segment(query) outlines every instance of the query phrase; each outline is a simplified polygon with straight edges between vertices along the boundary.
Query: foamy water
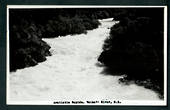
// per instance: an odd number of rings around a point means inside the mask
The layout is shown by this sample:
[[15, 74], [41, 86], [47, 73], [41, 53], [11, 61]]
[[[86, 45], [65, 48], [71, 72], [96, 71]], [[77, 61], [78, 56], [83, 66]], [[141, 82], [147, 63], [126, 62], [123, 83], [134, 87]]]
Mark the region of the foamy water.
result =
[[52, 56], [49, 56], [45, 62], [40, 63], [36, 66], [18, 70], [10, 74], [9, 83], [9, 101], [37, 101], [60, 100], [95, 100], [106, 99], [135, 100], [159, 100], [159, 99], [156, 93], [148, 89], [132, 84], [129, 85], [119, 84], [118, 79], [122, 76], [118, 76], [106, 75], [101, 73], [105, 67], [96, 66], [98, 56], [99, 56], [102, 51], [102, 46], [107, 36], [109, 36], [110, 27], [115, 24], [115, 21], [112, 21], [112, 19], [105, 19], [100, 21], [101, 25], [96, 29], [90, 31], [86, 34], [74, 35], [69, 35], [64, 37], [54, 38], [47, 38], [42, 40], [46, 41], [52, 48], [51, 49]]

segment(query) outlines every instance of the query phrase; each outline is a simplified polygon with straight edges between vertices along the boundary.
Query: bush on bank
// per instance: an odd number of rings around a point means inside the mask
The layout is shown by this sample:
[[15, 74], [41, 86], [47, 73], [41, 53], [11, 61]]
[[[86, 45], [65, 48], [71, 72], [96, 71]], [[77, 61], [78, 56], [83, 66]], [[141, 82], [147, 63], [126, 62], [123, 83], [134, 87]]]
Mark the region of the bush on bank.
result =
[[87, 30], [89, 30], [97, 28], [100, 23], [99, 23], [97, 19], [100, 19], [112, 16], [108, 9], [84, 9], [68, 8], [62, 9], [58, 8], [60, 9], [10, 9], [9, 12], [9, 24], [10, 30], [9, 28], [10, 46], [10, 71], [14, 71], [14, 70], [27, 67], [36, 65], [39, 62], [45, 61], [47, 56], [51, 55], [49, 51], [50, 47], [47, 43], [42, 40], [42, 38], [56, 37], [60, 36], [64, 36], [70, 34], [75, 34], [86, 33]]
[[[102, 63], [104, 64], [114, 72], [119, 72], [127, 75], [126, 79], [132, 80], [136, 80], [137, 82], [144, 81], [148, 80], [152, 82], [152, 87], [147, 85], [146, 82], [144, 85], [157, 91], [162, 94], [163, 94], [163, 79], [164, 75], [163, 66], [163, 15], [163, 9], [142, 9], [138, 8], [140, 9], [123, 9], [115, 10], [118, 12], [114, 14], [114, 19], [120, 21], [120, 23], [115, 25], [111, 28], [110, 35], [105, 41], [105, 43], [103, 47], [103, 51], [99, 57], [98, 60]], [[153, 13], [156, 11], [158, 13]]]

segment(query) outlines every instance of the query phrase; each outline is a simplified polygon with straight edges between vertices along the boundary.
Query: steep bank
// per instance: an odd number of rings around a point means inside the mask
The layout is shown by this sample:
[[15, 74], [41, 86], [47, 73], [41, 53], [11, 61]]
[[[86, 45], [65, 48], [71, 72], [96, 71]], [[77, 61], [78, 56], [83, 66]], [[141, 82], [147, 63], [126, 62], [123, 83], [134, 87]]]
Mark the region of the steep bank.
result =
[[124, 74], [127, 76], [123, 81], [129, 81], [133, 80], [138, 84], [154, 90], [160, 93], [160, 96], [163, 97], [164, 93], [164, 57], [164, 28], [163, 30], [164, 15], [163, 8], [138, 8], [134, 9], [123, 9], [117, 10], [117, 13], [115, 13], [114, 18], [120, 21], [120, 23], [116, 25], [112, 26], [109, 37], [106, 39], [103, 47], [103, 51], [100, 56], [98, 60], [103, 64], [109, 68], [114, 73], [116, 72]]
[[[47, 42], [42, 41], [42, 38], [51, 38], [61, 36], [77, 34], [86, 33], [87, 30], [91, 30], [96, 28], [100, 25], [97, 19], [103, 17], [97, 15], [93, 17], [99, 10], [100, 13], [100, 10], [90, 9], [10, 9], [9, 12], [9, 23], [10, 53], [10, 71], [15, 71], [15, 70], [31, 66], [34, 66], [41, 62], [45, 61], [47, 56], [51, 55], [49, 51], [50, 47], [50, 46], [45, 43]], [[103, 16], [104, 17], [109, 17], [107, 16]], [[101, 14], [99, 15], [103, 15], [105, 14]]]

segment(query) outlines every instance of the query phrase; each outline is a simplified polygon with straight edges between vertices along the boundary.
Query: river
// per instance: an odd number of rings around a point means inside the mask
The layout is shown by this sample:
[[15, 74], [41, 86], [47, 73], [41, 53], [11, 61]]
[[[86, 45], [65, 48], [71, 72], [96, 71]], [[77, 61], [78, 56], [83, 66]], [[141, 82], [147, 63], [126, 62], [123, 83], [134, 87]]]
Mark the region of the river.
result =
[[9, 78], [9, 85], [8, 96], [10, 101], [32, 101], [65, 100], [95, 100], [106, 99], [111, 100], [109, 99], [132, 100], [161, 100], [158, 98], [158, 94], [151, 90], [145, 88], [141, 86], [138, 86], [135, 84], [126, 85], [119, 83], [118, 79], [123, 76], [118, 76], [108, 75], [103, 73], [104, 67], [97, 66], [97, 59], [102, 51], [102, 46], [105, 40], [109, 35], [110, 27], [117, 23], [111, 19], [103, 19], [105, 20], [100, 20], [101, 24], [99, 28], [89, 31], [85, 34], [73, 35], [68, 35], [63, 37], [53, 38], [44, 38], [43, 40], [51, 46], [51, 50], [52, 56], [48, 56], [46, 61], [39, 64], [35, 66], [17, 70], [16, 72], [10, 73]]

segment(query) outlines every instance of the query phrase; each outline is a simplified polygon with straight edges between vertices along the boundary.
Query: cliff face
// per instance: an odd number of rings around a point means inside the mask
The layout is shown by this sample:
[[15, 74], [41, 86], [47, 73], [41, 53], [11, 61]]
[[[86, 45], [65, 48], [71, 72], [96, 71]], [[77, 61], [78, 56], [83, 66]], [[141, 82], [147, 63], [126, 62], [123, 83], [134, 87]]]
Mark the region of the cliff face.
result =
[[159, 8], [157, 9], [151, 8], [146, 9], [142, 9], [138, 8], [140, 9], [127, 9], [129, 10], [121, 9], [115, 11], [117, 11], [114, 16], [116, 16], [113, 18], [120, 21], [120, 23], [115, 25], [111, 28], [110, 35], [105, 41], [105, 43], [103, 47], [103, 51], [98, 59], [100, 62], [104, 63], [104, 64], [115, 72], [125, 73], [128, 77], [129, 79], [140, 80], [144, 80], [148, 79], [158, 86], [157, 89], [159, 88], [159, 90], [163, 90], [163, 78], [164, 74], [163, 67], [163, 17], [163, 9]]

